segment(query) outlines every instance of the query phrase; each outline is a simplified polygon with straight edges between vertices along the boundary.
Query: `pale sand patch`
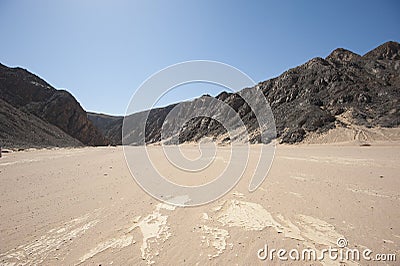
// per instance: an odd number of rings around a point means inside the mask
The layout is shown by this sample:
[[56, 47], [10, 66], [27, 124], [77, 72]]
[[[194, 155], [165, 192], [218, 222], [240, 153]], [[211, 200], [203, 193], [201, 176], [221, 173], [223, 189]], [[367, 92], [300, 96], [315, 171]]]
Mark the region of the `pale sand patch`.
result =
[[[303, 242], [306, 247], [313, 248], [319, 257], [321, 254], [321, 249], [316, 246], [323, 246], [326, 248], [330, 246], [334, 248], [337, 247], [337, 240], [344, 237], [337, 232], [334, 226], [320, 219], [311, 216], [303, 215], [297, 215], [294, 223], [288, 219], [285, 219], [281, 213], [276, 216], [282, 223], [278, 223], [270, 213], [257, 203], [241, 201], [234, 199], [223, 203], [221, 208], [213, 208], [218, 214], [217, 219], [223, 226], [234, 227], [238, 227], [243, 230], [255, 230], [260, 231], [267, 227], [272, 227], [278, 232], [283, 234], [285, 238], [296, 240]], [[331, 261], [326, 258], [320, 262], [324, 265], [340, 265], [340, 263]], [[225, 250], [226, 242], [222, 242], [225, 243], [224, 248], [219, 249], [218, 256]], [[348, 265], [352, 265], [355, 263], [349, 260]], [[229, 235], [228, 231], [225, 232]], [[211, 257], [215, 256], [208, 255]]]
[[204, 220], [208, 220], [209, 218], [208, 214], [206, 213], [202, 213], [202, 219]]
[[400, 199], [400, 197], [393, 196], [389, 195], [386, 195], [378, 191], [374, 190], [370, 190], [360, 189], [348, 187], [347, 190], [348, 190], [354, 193], [360, 193], [371, 196], [383, 198], [392, 198], [398, 200]]
[[208, 258], [210, 259], [218, 257], [226, 248], [227, 244], [226, 239], [229, 238], [229, 233], [227, 230], [218, 228], [216, 227], [212, 227], [205, 225], [202, 226], [202, 231], [204, 234], [201, 238], [201, 243], [207, 247], [213, 247], [216, 251], [216, 253], [212, 254], [208, 254]]
[[301, 176], [290, 176], [291, 178], [296, 180], [301, 181], [303, 182], [307, 180], [305, 177]]
[[319, 163], [335, 164], [350, 165], [371, 166], [380, 166], [375, 161], [370, 159], [354, 158], [350, 158], [330, 157], [331, 156], [317, 157], [313, 156], [307, 157], [302, 157], [304, 158], [299, 157], [283, 156], [281, 158], [289, 160], [294, 160], [310, 162]]
[[40, 159], [21, 159], [23, 160], [9, 162], [1, 163], [0, 162], [0, 166], [7, 166], [17, 164], [21, 164], [25, 163], [36, 162], [40, 161]]
[[306, 136], [305, 143], [314, 144], [321, 144], [344, 143], [342, 144], [351, 143], [357, 144], [368, 143], [372, 143], [381, 141], [390, 142], [400, 141], [400, 128], [368, 128], [363, 126], [359, 126], [355, 125], [348, 120], [345, 113], [335, 117], [344, 124], [348, 127], [336, 127], [322, 134], [318, 133], [310, 133]]
[[382, 239], [383, 242], [386, 243], [394, 244], [394, 241], [386, 239]]
[[245, 197], [244, 194], [236, 191], [235, 191], [231, 194], [237, 198], [244, 198]]
[[301, 236], [301, 232], [300, 229], [289, 220], [285, 219], [282, 215], [283, 214], [278, 214], [277, 217], [280, 220], [285, 224], [284, 228], [283, 233], [284, 231], [284, 236], [287, 238], [303, 241], [306, 240]]
[[[295, 223], [299, 225], [298, 227], [290, 221], [286, 219], [280, 214], [276, 216], [286, 225], [283, 230], [285, 238], [288, 238], [297, 240], [302, 241], [305, 246], [314, 250], [315, 250], [317, 257], [321, 257], [322, 249], [330, 247], [337, 248], [337, 240], [344, 237], [341, 234], [337, 232], [334, 226], [324, 221], [317, 218], [305, 215], [297, 215]], [[321, 264], [326, 265], [342, 265], [340, 261], [335, 261], [329, 260], [328, 256], [325, 253], [324, 259], [320, 261]], [[346, 261], [346, 265], [360, 265], [353, 261]], [[321, 244], [323, 248], [320, 248]]]
[[297, 222], [301, 230], [301, 235], [310, 240], [314, 243], [327, 246], [332, 246], [336, 247], [337, 241], [339, 238], [343, 238], [343, 235], [339, 234], [336, 230], [334, 226], [324, 221], [317, 218], [305, 215], [297, 215]]
[[168, 210], [174, 210], [176, 206], [185, 206], [185, 204], [190, 202], [191, 200], [188, 195], [184, 195], [180, 196], [176, 196], [172, 198], [168, 197], [168, 202], [175, 205], [163, 204], [159, 206], [162, 208], [164, 208]]
[[296, 197], [302, 199], [300, 198], [304, 198], [302, 194], [294, 192], [290, 192], [292, 191], [288, 192], [288, 194], [290, 194]]
[[[167, 224], [168, 220], [168, 215], [162, 214], [161, 210], [173, 211], [178, 207], [165, 203], [158, 203], [155, 209], [152, 213], [140, 220], [139, 221], [140, 217], [137, 217], [135, 223], [129, 230], [130, 231], [134, 230], [137, 227], [139, 227], [142, 233], [143, 237], [141, 248], [142, 258], [148, 264], [153, 264], [156, 262], [153, 260], [154, 256], [159, 256], [160, 252], [162, 249], [162, 243], [169, 239], [171, 235], [170, 230], [170, 226]], [[171, 199], [171, 202], [183, 206], [190, 200], [188, 196], [180, 196]]]
[[154, 256], [159, 255], [160, 245], [168, 239], [172, 235], [169, 231], [170, 228], [167, 224], [168, 216], [161, 214], [161, 209], [170, 210], [174, 210], [176, 206], [172, 206], [164, 203], [159, 203], [156, 208], [152, 213], [145, 217], [134, 226], [139, 227], [142, 233], [143, 237], [141, 248], [142, 258], [148, 264], [153, 264], [156, 262], [153, 260]]
[[283, 230], [280, 224], [276, 222], [270, 213], [260, 205], [256, 203], [237, 200], [230, 200], [224, 204], [222, 208], [222, 212], [218, 215], [217, 219], [222, 225], [231, 227], [234, 226], [240, 227], [246, 230], [258, 230], [260, 231], [267, 227], [271, 227], [279, 232]]
[[40, 264], [47, 259], [51, 252], [58, 250], [61, 246], [72, 245], [72, 240], [79, 237], [88, 230], [96, 225], [99, 221], [98, 219], [88, 220], [93, 215], [89, 213], [65, 223], [63, 226], [51, 229], [46, 234], [35, 240], [29, 243], [18, 246], [18, 247], [0, 255], [0, 258], [7, 258], [7, 265], [25, 265]]
[[80, 263], [82, 263], [89, 259], [93, 258], [96, 255], [109, 249], [121, 249], [131, 245], [132, 244], [136, 243], [136, 242], [131, 235], [124, 235], [118, 238], [113, 238], [105, 241], [99, 244], [93, 249], [80, 258]]

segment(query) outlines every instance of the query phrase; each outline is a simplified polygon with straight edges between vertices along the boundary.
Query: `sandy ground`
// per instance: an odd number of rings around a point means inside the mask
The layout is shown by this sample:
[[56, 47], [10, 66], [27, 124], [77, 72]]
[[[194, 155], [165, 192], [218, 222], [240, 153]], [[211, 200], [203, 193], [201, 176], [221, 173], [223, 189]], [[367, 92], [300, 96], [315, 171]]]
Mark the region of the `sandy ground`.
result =
[[[315, 249], [318, 253], [330, 246], [337, 248], [337, 239], [344, 238], [348, 241], [348, 248], [369, 249], [374, 253], [395, 254], [400, 261], [400, 142], [383, 142], [361, 147], [357, 145], [315, 145], [277, 146], [275, 160], [267, 178], [259, 189], [251, 194], [247, 190], [252, 168], [257, 160], [251, 160], [248, 169], [239, 184], [225, 196], [212, 203], [198, 207], [182, 208], [160, 203], [147, 194], [135, 183], [126, 165], [122, 148], [115, 147], [24, 151], [4, 154], [0, 161], [0, 265], [6, 265], [80, 265], [145, 265], [153, 263], [157, 265], [267, 265], [283, 263], [275, 256], [273, 261], [259, 259], [256, 253], [267, 244], [269, 249]], [[322, 261], [296, 262], [300, 264], [340, 264], [325, 257]], [[376, 264], [362, 260], [358, 262], [346, 261], [346, 264]], [[186, 176], [175, 173], [176, 180], [184, 182]], [[216, 160], [216, 169], [222, 169], [223, 160]], [[252, 146], [252, 156], [257, 156], [257, 146]], [[189, 152], [197, 153], [196, 147], [186, 147]], [[158, 154], [160, 147], [152, 147], [151, 152]], [[296, 263], [291, 259], [284, 264]], [[395, 265], [396, 261], [384, 264]], [[138, 154], [138, 161], [144, 155]]]

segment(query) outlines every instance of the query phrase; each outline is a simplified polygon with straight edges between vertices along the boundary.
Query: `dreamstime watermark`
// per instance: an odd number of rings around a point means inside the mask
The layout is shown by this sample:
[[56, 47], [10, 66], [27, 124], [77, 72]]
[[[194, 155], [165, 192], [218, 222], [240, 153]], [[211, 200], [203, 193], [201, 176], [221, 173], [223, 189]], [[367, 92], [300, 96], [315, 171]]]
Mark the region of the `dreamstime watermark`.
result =
[[[195, 206], [208, 203], [221, 197], [233, 188], [241, 178], [247, 166], [250, 150], [249, 141], [255, 134], [251, 135], [243, 119], [243, 109], [240, 114], [231, 103], [244, 101], [251, 110], [251, 116], [256, 119], [258, 126], [252, 133], [257, 132], [260, 142], [267, 145], [261, 145], [257, 164], [249, 184], [249, 192], [254, 191], [259, 187], [267, 175], [273, 160], [275, 149], [276, 127], [271, 108], [261, 90], [257, 88], [249, 89], [255, 86], [255, 82], [248, 76], [236, 68], [219, 62], [209, 61], [189, 61], [167, 67], [153, 75], [138, 88], [130, 100], [123, 122], [122, 139], [126, 161], [134, 179], [148, 194], [161, 201], [178, 206]], [[206, 168], [215, 161], [217, 146], [212, 142], [211, 146], [202, 141], [197, 142], [202, 155], [195, 160], [190, 160], [183, 155], [180, 148], [181, 134], [190, 121], [201, 118], [206, 118], [214, 121], [223, 127], [229, 139], [230, 154], [228, 163], [224, 170], [210, 178], [213, 180], [205, 184], [193, 186], [180, 185], [169, 180], [166, 174], [161, 171], [160, 162], [149, 152], [146, 144], [155, 140], [161, 143], [163, 149], [159, 149], [171, 165], [177, 168], [190, 178], [190, 175]], [[151, 111], [134, 114], [136, 110], [153, 110], [156, 102], [164, 95], [180, 86], [191, 83], [207, 83], [222, 86], [228, 91], [235, 94], [230, 105], [222, 99], [211, 97], [202, 97], [196, 101], [180, 103], [168, 109], [168, 114], [162, 114], [155, 118]], [[190, 134], [197, 134], [197, 128], [192, 128]], [[157, 132], [160, 128], [162, 122], [161, 132]]]
[[323, 261], [328, 259], [332, 261], [338, 261], [342, 262], [349, 261], [359, 261], [363, 260], [368, 261], [373, 261], [392, 262], [396, 261], [396, 253], [375, 253], [371, 250], [367, 248], [364, 249], [352, 248], [347, 247], [349, 242], [344, 238], [339, 238], [337, 241], [337, 247], [330, 246], [327, 248], [320, 250], [313, 248], [306, 248], [300, 250], [296, 248], [288, 250], [283, 248], [278, 249], [272, 248], [270, 249], [266, 243], [263, 248], [262, 248], [257, 251], [257, 256], [260, 260], [279, 261]]

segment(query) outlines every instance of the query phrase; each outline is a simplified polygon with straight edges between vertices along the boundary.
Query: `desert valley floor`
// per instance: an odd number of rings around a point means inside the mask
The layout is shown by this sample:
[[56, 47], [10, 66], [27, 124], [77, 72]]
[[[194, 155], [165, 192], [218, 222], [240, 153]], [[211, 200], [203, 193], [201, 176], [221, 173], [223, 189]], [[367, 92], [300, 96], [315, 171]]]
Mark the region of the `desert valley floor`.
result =
[[[273, 163], [268, 176], [259, 189], [252, 193], [247, 192], [250, 174], [247, 169], [244, 176], [235, 188], [223, 197], [212, 203], [198, 207], [174, 207], [157, 201], [143, 191], [132, 178], [125, 161], [122, 147], [92, 147], [68, 149], [34, 150], [6, 153], [0, 159], [0, 265], [89, 265], [144, 265], [153, 263], [157, 265], [213, 265], [230, 264], [247, 265], [278, 264], [283, 262], [276, 258], [272, 261], [258, 259], [257, 253], [262, 247], [293, 249], [313, 248], [320, 251], [329, 246], [337, 247], [337, 239], [346, 238], [349, 248], [369, 249], [376, 253], [394, 253], [400, 259], [400, 142], [381, 142], [366, 146], [352, 144], [278, 145]], [[322, 262], [310, 261], [306, 264], [340, 264], [325, 258]], [[367, 264], [362, 261], [357, 262], [345, 261], [347, 265]], [[252, 155], [256, 156], [257, 148], [256, 144], [252, 149]], [[155, 146], [151, 150], [155, 153], [159, 147]], [[144, 155], [138, 155], [138, 161]], [[249, 169], [253, 166], [250, 160]]]

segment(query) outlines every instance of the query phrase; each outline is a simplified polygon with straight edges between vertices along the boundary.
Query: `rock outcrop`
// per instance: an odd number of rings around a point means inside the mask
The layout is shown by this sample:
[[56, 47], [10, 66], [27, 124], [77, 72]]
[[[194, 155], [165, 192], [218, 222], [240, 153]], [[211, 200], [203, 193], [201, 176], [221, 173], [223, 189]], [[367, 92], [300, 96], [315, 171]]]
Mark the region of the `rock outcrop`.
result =
[[91, 112], [88, 112], [88, 119], [92, 122], [94, 126], [100, 130], [105, 137], [109, 140], [111, 145], [116, 145], [121, 143], [122, 129], [123, 116], [114, 116], [103, 114], [99, 114]]
[[[64, 90], [57, 90], [42, 79], [21, 68], [10, 68], [0, 64], [0, 99], [29, 116], [33, 115], [40, 119], [41, 121], [57, 127], [73, 138], [86, 145], [106, 145], [110, 143], [95, 126], [88, 119], [85, 111], [71, 94]], [[4, 132], [11, 136], [13, 131]], [[17, 143], [19, 137], [15, 135], [15, 142]], [[33, 140], [31, 145], [36, 145]]]
[[0, 134], [1, 146], [9, 148], [23, 149], [30, 148], [57, 147], [71, 147], [84, 146], [81, 142], [67, 134], [59, 128], [44, 121], [32, 114], [23, 112], [4, 101], [0, 98]]

